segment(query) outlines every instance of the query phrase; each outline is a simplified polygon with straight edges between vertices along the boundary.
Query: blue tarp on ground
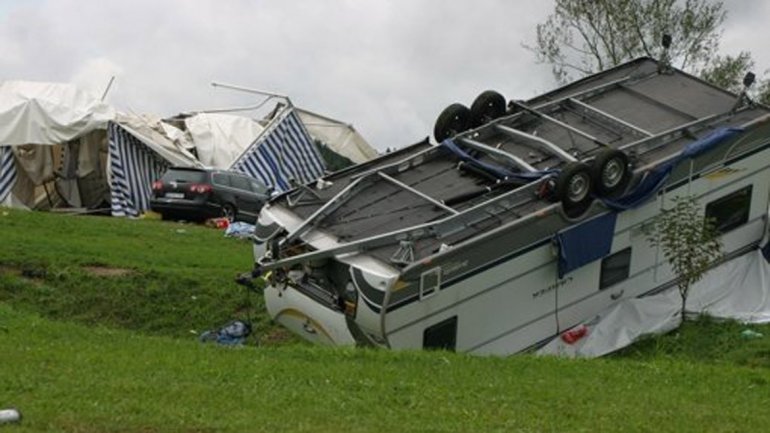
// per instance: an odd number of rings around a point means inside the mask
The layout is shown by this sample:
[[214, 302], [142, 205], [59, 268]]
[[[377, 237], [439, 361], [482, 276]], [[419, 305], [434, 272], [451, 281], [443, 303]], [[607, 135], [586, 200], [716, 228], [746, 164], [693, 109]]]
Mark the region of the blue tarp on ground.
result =
[[611, 249], [617, 216], [616, 212], [608, 212], [557, 233], [555, 239], [559, 251], [558, 264], [558, 275], [561, 279], [568, 273], [589, 263], [608, 255]]
[[686, 159], [695, 157], [710, 150], [724, 141], [732, 138], [743, 131], [743, 128], [720, 128], [703, 138], [687, 145], [676, 157], [654, 168], [645, 174], [640, 183], [624, 196], [616, 199], [602, 199], [603, 203], [613, 210], [625, 210], [637, 207], [655, 195], [663, 187], [674, 167], [682, 161]]

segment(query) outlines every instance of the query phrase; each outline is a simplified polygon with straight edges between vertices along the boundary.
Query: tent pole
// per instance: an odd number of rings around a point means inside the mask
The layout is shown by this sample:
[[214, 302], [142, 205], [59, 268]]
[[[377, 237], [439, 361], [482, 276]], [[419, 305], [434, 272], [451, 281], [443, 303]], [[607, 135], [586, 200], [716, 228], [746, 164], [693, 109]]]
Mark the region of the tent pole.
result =
[[104, 91], [100, 100], [103, 101], [104, 101], [114, 82], [115, 78], [114, 74], [110, 79]]

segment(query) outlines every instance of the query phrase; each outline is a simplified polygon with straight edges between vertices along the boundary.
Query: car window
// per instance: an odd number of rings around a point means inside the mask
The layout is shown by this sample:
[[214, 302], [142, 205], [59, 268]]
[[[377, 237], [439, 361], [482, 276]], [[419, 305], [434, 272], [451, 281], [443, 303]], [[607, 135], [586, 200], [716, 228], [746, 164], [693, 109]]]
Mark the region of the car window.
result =
[[224, 186], [228, 186], [230, 185], [229, 178], [230, 177], [223, 173], [214, 173], [212, 176], [214, 184]]
[[251, 190], [250, 183], [249, 179], [245, 177], [232, 175], [234, 176], [231, 176], [231, 186], [232, 186], [239, 189], [249, 191]]
[[265, 186], [261, 183], [255, 180], [250, 180], [251, 188], [252, 191], [257, 193], [259, 194], [266, 195], [267, 193], [267, 187]]
[[206, 171], [192, 170], [170, 169], [163, 175], [162, 180], [170, 182], [171, 181], [179, 182], [196, 183], [201, 183], [206, 181]]

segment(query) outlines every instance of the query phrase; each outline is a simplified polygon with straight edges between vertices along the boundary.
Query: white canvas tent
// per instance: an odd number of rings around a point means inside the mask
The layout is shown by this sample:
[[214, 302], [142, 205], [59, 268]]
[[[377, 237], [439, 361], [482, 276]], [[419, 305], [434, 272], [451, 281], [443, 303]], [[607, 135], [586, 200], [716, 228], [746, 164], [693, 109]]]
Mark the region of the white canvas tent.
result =
[[181, 145], [168, 137], [170, 129], [157, 119], [146, 116], [119, 114], [109, 105], [69, 84], [17, 81], [0, 82], [0, 205], [27, 208], [52, 208], [57, 207], [96, 208], [110, 201], [115, 215], [137, 215], [146, 209], [150, 184], [163, 168], [172, 165], [200, 165], [196, 158]]
[[100, 150], [104, 148], [106, 124], [116, 115], [113, 108], [71, 85], [66, 84], [17, 81], [0, 82], [0, 171], [0, 204], [19, 207], [34, 207], [39, 201], [47, 199], [49, 205], [53, 205], [51, 189], [55, 189], [62, 200], [75, 207], [99, 201], [102, 191], [93, 189], [82, 195], [77, 182], [98, 184], [104, 178], [103, 161], [100, 157]]
[[312, 137], [320, 141], [326, 145], [332, 150], [358, 164], [368, 161], [377, 157], [377, 152], [352, 125], [300, 108], [296, 108], [299, 117]]

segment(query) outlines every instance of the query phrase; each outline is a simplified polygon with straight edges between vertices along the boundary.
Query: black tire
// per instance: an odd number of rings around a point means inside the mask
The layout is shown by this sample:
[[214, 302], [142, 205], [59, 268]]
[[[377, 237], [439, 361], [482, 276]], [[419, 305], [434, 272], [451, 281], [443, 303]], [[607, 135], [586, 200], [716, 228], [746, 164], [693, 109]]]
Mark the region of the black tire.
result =
[[229, 223], [230, 222], [234, 222], [236, 219], [237, 214], [237, 210], [235, 206], [231, 204], [227, 203], [222, 206], [222, 217], [227, 219]]
[[506, 100], [502, 94], [492, 90], [487, 90], [479, 95], [472, 104], [470, 109], [471, 121], [471, 126], [474, 127], [480, 126], [505, 115], [506, 113]]
[[577, 217], [587, 210], [593, 199], [591, 194], [592, 182], [590, 167], [586, 164], [579, 162], [570, 162], [562, 170], [556, 179], [554, 187], [555, 198], [562, 202], [562, 206], [566, 214], [571, 217]]
[[595, 190], [597, 194], [602, 197], [614, 197], [624, 192], [631, 178], [631, 173], [629, 169], [627, 155], [621, 151], [616, 149], [603, 149], [598, 153], [591, 166], [591, 175]]
[[445, 108], [440, 114], [437, 119], [434, 128], [434, 138], [439, 144], [446, 139], [454, 136], [469, 129], [470, 125], [470, 110], [465, 106], [458, 103], [454, 103]]

